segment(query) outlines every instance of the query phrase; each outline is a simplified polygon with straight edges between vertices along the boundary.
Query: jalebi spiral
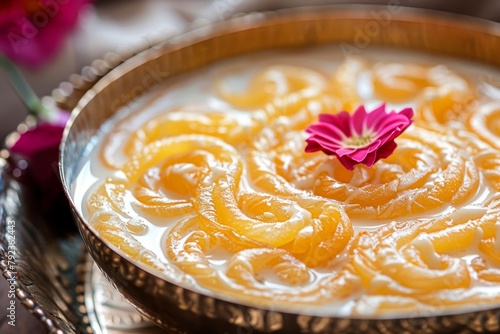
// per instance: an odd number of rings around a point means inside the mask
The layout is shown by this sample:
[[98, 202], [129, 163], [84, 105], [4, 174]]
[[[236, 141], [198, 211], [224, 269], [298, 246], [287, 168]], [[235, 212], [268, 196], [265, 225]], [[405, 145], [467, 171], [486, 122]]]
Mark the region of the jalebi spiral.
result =
[[[92, 225], [102, 237], [120, 249], [133, 260], [143, 262], [168, 277], [185, 275], [185, 284], [193, 284], [202, 290], [247, 303], [270, 307], [332, 307], [350, 314], [425, 313], [484, 304], [500, 304], [500, 243], [500, 103], [477, 93], [476, 83], [445, 65], [428, 66], [405, 63], [374, 63], [369, 60], [350, 59], [328, 73], [297, 65], [269, 65], [253, 73], [244, 90], [233, 90], [225, 81], [226, 72], [217, 77], [211, 95], [232, 108], [232, 112], [197, 106], [178, 105], [138, 125], [130, 117], [117, 123], [98, 148], [100, 162], [111, 171], [108, 177], [89, 190], [86, 212]], [[361, 75], [369, 79], [373, 100], [412, 105], [416, 111], [415, 122], [397, 141], [398, 147], [393, 155], [369, 168], [360, 165], [350, 172], [331, 156], [320, 153], [305, 153], [305, 127], [316, 121], [319, 114], [351, 110], [367, 99], [358, 94], [357, 85]], [[139, 240], [152, 229], [161, 232], [161, 254], [156, 254]]]

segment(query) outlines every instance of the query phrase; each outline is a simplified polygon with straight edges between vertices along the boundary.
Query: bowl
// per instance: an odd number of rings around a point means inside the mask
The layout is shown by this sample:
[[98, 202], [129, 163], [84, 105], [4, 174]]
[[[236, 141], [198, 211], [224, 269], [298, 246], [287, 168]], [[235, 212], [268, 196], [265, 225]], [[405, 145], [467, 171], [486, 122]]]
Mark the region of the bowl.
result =
[[[498, 66], [500, 62], [496, 51], [500, 49], [500, 26], [490, 22], [436, 12], [406, 9], [396, 6], [372, 7], [360, 6], [328, 7], [300, 8], [246, 15], [224, 22], [198, 28], [150, 48], [119, 65], [95, 84], [79, 101], [66, 128], [61, 148], [60, 163], [61, 176], [66, 194], [72, 206], [76, 222], [88, 251], [104, 274], [126, 299], [148, 318], [170, 333], [198, 333], [203, 332], [226, 333], [379, 333], [403, 332], [408, 333], [445, 333], [492, 332], [500, 330], [500, 306], [459, 313], [453, 313], [428, 316], [401, 316], [376, 318], [320, 316], [305, 311], [298, 313], [289, 312], [279, 309], [244, 305], [220, 296], [216, 297], [191, 290], [159, 276], [118, 249], [102, 238], [77, 209], [77, 205], [71, 195], [71, 189], [88, 146], [103, 123], [111, 117], [121, 108], [168, 79], [232, 57], [259, 51], [331, 44], [340, 44], [348, 55], [372, 46], [394, 47], [474, 60]], [[151, 76], [152, 69], [159, 75]]]

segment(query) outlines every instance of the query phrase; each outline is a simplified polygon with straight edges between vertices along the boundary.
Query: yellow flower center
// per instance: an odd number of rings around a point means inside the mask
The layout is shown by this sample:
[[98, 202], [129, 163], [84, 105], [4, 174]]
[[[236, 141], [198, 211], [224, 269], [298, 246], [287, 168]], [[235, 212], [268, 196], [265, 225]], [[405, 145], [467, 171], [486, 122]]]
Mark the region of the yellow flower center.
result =
[[366, 146], [367, 145], [372, 142], [375, 137], [375, 134], [371, 132], [366, 132], [359, 136], [354, 136], [345, 138], [343, 141], [344, 146], [347, 147], [357, 148]]

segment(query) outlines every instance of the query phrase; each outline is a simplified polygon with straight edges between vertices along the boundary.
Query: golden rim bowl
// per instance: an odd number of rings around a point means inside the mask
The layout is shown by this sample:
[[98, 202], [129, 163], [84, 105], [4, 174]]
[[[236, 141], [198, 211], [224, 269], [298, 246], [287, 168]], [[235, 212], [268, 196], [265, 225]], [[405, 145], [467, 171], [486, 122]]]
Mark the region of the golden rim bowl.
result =
[[[370, 46], [394, 47], [474, 60], [496, 66], [500, 66], [500, 25], [487, 21], [430, 11], [388, 6], [317, 7], [292, 9], [263, 13], [257, 13], [198, 28], [148, 49], [117, 66], [97, 82], [79, 101], [66, 128], [61, 148], [60, 169], [64, 187], [74, 211], [75, 218], [87, 249], [99, 267], [118, 290], [142, 313], [169, 332], [176, 333], [212, 332], [217, 333], [379, 333], [403, 332], [408, 333], [443, 333], [491, 332], [500, 330], [500, 307], [464, 313], [415, 318], [361, 318], [316, 316], [308, 313], [298, 314], [243, 305], [183, 288], [155, 275], [143, 265], [136, 263], [114, 246], [102, 239], [78, 211], [71, 196], [70, 188], [77, 174], [80, 160], [89, 142], [104, 122], [123, 106], [152, 89], [161, 82], [173, 77], [231, 57], [269, 49], [281, 49], [330, 44], [343, 45], [353, 53]], [[365, 38], [360, 40], [359, 29], [365, 29]], [[152, 72], [161, 74], [152, 77]]]

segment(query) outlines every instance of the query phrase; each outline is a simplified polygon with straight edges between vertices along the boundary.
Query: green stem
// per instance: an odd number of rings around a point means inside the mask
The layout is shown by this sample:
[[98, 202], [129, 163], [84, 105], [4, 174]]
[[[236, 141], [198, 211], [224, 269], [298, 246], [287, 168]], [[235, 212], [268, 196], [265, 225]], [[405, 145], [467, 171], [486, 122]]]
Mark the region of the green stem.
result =
[[21, 98], [27, 107], [30, 113], [37, 117], [45, 118], [49, 118], [50, 114], [50, 111], [42, 105], [41, 101], [28, 83], [18, 68], [11, 60], [4, 56], [5, 55], [0, 54], [0, 66], [5, 72], [10, 82]]

